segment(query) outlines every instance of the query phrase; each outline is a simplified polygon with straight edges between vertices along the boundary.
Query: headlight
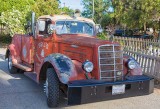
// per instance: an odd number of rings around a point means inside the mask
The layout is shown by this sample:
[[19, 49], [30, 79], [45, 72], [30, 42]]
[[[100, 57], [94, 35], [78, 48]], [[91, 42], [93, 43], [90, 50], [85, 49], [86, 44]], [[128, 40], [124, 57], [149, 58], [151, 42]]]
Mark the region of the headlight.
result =
[[128, 66], [131, 70], [132, 69], [136, 68], [136, 61], [132, 59], [131, 58], [128, 62]]
[[87, 60], [87, 61], [84, 62], [82, 66], [82, 67], [87, 73], [92, 72], [94, 67], [92, 62], [91, 62]]

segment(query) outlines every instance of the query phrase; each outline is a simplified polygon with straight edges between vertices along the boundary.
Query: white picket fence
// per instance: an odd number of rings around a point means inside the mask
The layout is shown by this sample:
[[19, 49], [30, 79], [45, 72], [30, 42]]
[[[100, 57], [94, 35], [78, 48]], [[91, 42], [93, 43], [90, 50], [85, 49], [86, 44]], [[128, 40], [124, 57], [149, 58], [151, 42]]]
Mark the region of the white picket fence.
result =
[[114, 37], [114, 41], [117, 41], [118, 42], [123, 46], [124, 52], [125, 53], [135, 58], [139, 63], [142, 68], [144, 74], [146, 74], [152, 76], [156, 79], [160, 81], [160, 42], [158, 42], [158, 40], [145, 39], [133, 38], [116, 37]]

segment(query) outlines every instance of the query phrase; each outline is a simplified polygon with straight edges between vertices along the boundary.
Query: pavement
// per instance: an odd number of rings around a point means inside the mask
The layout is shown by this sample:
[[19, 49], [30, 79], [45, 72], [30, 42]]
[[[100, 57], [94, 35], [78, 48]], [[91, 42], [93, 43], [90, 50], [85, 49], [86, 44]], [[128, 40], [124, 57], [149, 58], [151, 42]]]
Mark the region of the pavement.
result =
[[[7, 60], [4, 59], [5, 50], [7, 49], [3, 48], [0, 48], [0, 109], [48, 109], [46, 101], [46, 97], [44, 93], [41, 85], [39, 85], [22, 74], [9, 74], [7, 67]], [[159, 84], [155, 86], [155, 88], [154, 93], [149, 95], [127, 98], [112, 100], [99, 102], [86, 104], [72, 106], [68, 106], [67, 104], [67, 100], [63, 99], [62, 100], [59, 107], [56, 109], [160, 109], [160, 86]]]

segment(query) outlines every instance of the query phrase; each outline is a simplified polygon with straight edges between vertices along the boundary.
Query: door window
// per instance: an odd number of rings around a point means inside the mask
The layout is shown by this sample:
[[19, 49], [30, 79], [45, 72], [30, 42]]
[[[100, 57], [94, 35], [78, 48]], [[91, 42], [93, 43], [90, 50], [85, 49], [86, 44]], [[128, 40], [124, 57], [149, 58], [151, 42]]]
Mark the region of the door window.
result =
[[47, 19], [40, 19], [38, 23], [39, 30], [39, 34], [43, 36], [46, 35], [44, 36], [48, 35], [48, 27], [51, 23], [51, 21]]

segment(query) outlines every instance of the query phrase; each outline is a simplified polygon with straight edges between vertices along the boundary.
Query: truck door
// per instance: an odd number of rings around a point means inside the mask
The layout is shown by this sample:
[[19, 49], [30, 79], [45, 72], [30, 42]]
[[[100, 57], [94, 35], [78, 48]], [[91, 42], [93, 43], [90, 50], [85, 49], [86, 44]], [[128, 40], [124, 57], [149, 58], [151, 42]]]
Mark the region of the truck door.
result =
[[22, 48], [21, 53], [22, 51], [22, 58], [21, 56], [22, 61], [28, 64], [32, 64], [33, 63], [34, 49], [34, 44], [33, 37], [29, 35], [23, 35], [21, 41], [22, 45], [21, 43]]
[[52, 53], [53, 44], [52, 39], [53, 39], [52, 35], [49, 35], [47, 29], [48, 31], [48, 27], [50, 23], [51, 25], [51, 20], [49, 19], [39, 19], [39, 24], [38, 22], [39, 26], [39, 34], [35, 40], [35, 71], [38, 72], [39, 72], [42, 64], [45, 57]]

